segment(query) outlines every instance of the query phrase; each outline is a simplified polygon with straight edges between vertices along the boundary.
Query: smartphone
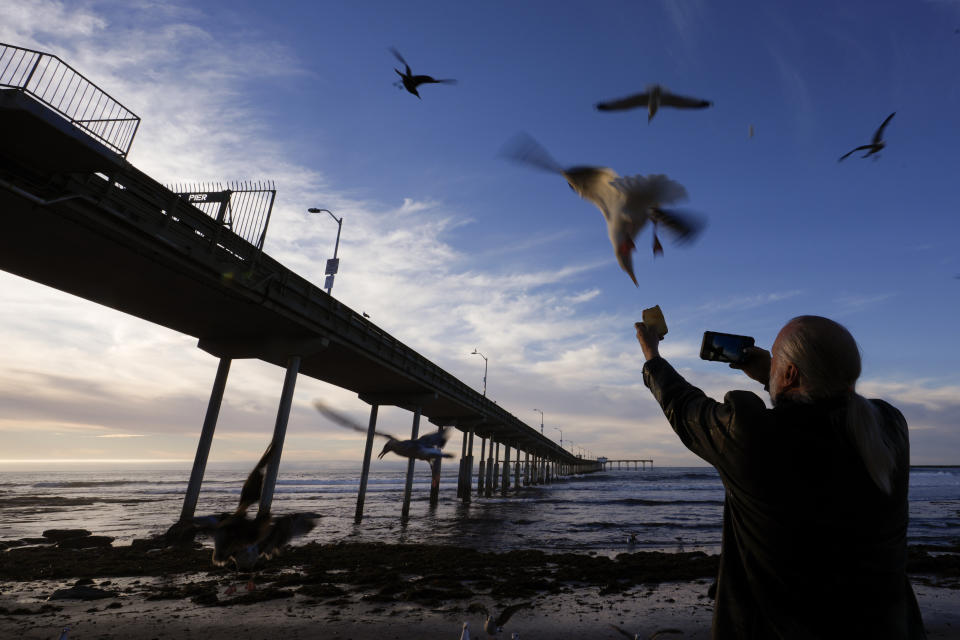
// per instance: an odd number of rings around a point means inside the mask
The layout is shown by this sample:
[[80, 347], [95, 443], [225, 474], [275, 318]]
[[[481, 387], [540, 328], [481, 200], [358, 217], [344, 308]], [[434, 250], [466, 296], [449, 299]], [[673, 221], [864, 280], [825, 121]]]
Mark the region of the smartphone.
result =
[[700, 354], [700, 358], [706, 360], [740, 364], [744, 361], [746, 349], [753, 346], [755, 342], [753, 337], [710, 331], [705, 331]]

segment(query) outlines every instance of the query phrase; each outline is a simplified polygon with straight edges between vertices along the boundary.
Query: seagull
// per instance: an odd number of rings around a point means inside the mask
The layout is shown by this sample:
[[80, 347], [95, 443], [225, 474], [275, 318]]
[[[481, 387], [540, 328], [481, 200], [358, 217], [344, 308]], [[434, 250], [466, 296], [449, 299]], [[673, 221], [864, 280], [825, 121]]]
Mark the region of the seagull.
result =
[[607, 224], [609, 238], [619, 265], [638, 287], [632, 264], [632, 253], [635, 248], [634, 238], [643, 228], [649, 219], [654, 225], [653, 250], [655, 255], [663, 254], [663, 250], [656, 233], [656, 224], [661, 223], [681, 240], [693, 239], [703, 226], [695, 216], [666, 210], [659, 205], [684, 199], [688, 196], [683, 186], [663, 175], [637, 176], [622, 178], [613, 170], [606, 167], [580, 166], [563, 169], [540, 144], [527, 134], [519, 134], [504, 150], [503, 154], [512, 160], [533, 166], [549, 172], [562, 174], [573, 191], [599, 208]]
[[[663, 635], [670, 634], [683, 634], [683, 631], [675, 628], [665, 628], [653, 632], [646, 640], [655, 640]], [[611, 627], [622, 635], [633, 640], [644, 640], [643, 637], [639, 631], [635, 634], [631, 634], [618, 626], [610, 623]]]
[[[453, 458], [455, 454], [442, 452], [442, 448], [450, 436], [447, 429], [441, 427], [438, 431], [413, 439], [401, 440], [390, 434], [374, 430], [374, 434], [388, 439], [377, 458], [381, 459], [389, 452], [393, 452], [400, 456], [413, 459], [425, 460], [430, 465], [432, 474], [432, 482], [434, 486], [440, 482], [435, 462], [441, 458]], [[368, 433], [368, 428], [357, 423], [349, 417], [330, 408], [320, 401], [315, 399], [314, 405], [317, 410], [326, 417], [340, 426], [364, 433]]]
[[533, 604], [530, 602], [525, 602], [505, 607], [495, 621], [492, 615], [488, 613], [484, 625], [484, 629], [489, 636], [494, 636], [499, 632], [503, 631], [503, 627], [514, 613], [520, 609], [529, 607]]
[[862, 150], [869, 150], [862, 158], [866, 158], [879, 152], [887, 145], [882, 139], [883, 133], [887, 125], [897, 112], [893, 112], [886, 118], [876, 131], [870, 144], [862, 145], [853, 149], [839, 158], [838, 162], [842, 161], [855, 152]]
[[[233, 563], [237, 572], [253, 570], [261, 558], [268, 560], [278, 555], [281, 549], [295, 537], [310, 532], [321, 515], [311, 512], [288, 514], [272, 519], [268, 510], [260, 510], [255, 518], [248, 517], [247, 512], [250, 506], [260, 501], [267, 467], [271, 459], [273, 445], [272, 441], [247, 478], [241, 490], [241, 495], [236, 511], [193, 518], [187, 525], [190, 535], [200, 532], [211, 532], [214, 540], [212, 559], [214, 565], [223, 566]], [[179, 528], [177, 535], [182, 535], [183, 523], [176, 523], [168, 532], [168, 536]], [[255, 589], [252, 577], [247, 584], [248, 591]], [[228, 595], [236, 591], [232, 585], [227, 591]]]
[[637, 107], [646, 106], [648, 110], [648, 123], [651, 121], [661, 106], [678, 108], [695, 109], [705, 108], [713, 105], [711, 101], [676, 95], [668, 92], [661, 86], [656, 84], [648, 87], [646, 92], [632, 95], [620, 99], [597, 103], [596, 109], [602, 111], [611, 111], [632, 109]]
[[390, 50], [393, 54], [405, 67], [405, 72], [395, 69], [401, 79], [397, 86], [401, 86], [409, 92], [419, 98], [421, 97], [417, 89], [421, 84], [432, 83], [455, 84], [456, 79], [436, 79], [427, 75], [413, 75], [411, 70], [408, 64], [400, 53], [396, 49], [391, 47]]

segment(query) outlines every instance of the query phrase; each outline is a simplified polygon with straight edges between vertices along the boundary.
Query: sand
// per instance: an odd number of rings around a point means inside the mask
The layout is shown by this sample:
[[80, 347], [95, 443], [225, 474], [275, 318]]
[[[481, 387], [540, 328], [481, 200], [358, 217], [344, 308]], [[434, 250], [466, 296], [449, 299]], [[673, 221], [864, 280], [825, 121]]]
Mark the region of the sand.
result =
[[[507, 605], [530, 602], [510, 619], [501, 638], [517, 631], [522, 638], [622, 638], [611, 624], [646, 637], [658, 630], [673, 628], [683, 632], [665, 638], [709, 639], [713, 603], [706, 594], [717, 566], [717, 558], [700, 553], [623, 553], [614, 558], [575, 554], [546, 554], [536, 551], [482, 553], [468, 549], [422, 545], [349, 544], [309, 544], [289, 549], [256, 576], [253, 591], [246, 590], [247, 576], [211, 566], [209, 549], [150, 549], [144, 542], [127, 547], [102, 546], [82, 550], [44, 545], [14, 547], [0, 554], [0, 638], [49, 640], [58, 638], [62, 627], [70, 626], [69, 639], [218, 639], [377, 638], [459, 638], [463, 621], [470, 622], [473, 637], [483, 637], [484, 610], [498, 611]], [[911, 564], [924, 572], [911, 574], [930, 638], [960, 638], [960, 571], [954, 554], [911, 549]]]

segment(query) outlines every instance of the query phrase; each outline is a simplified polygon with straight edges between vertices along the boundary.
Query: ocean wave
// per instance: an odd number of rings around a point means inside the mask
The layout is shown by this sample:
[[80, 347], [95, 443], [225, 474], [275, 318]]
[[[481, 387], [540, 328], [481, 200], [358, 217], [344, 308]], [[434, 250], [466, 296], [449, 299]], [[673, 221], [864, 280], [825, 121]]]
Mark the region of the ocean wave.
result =
[[59, 481], [37, 482], [28, 485], [33, 488], [82, 488], [105, 487], [132, 485], [186, 485], [186, 480], [167, 481], [159, 480], [143, 480], [122, 479], [118, 480], [92, 481]]

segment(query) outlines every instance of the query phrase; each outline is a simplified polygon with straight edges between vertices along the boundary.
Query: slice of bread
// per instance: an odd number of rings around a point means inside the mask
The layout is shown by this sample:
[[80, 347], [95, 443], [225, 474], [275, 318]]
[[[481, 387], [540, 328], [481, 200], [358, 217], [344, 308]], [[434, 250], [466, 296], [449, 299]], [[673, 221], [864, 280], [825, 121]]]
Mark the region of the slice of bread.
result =
[[667, 334], [668, 330], [665, 320], [659, 305], [643, 310], [642, 319], [644, 324], [653, 331], [661, 339]]

